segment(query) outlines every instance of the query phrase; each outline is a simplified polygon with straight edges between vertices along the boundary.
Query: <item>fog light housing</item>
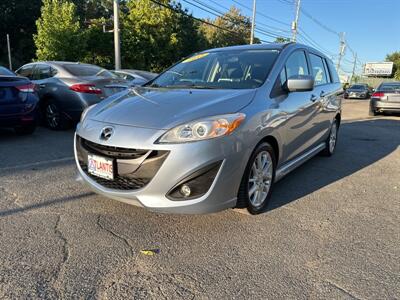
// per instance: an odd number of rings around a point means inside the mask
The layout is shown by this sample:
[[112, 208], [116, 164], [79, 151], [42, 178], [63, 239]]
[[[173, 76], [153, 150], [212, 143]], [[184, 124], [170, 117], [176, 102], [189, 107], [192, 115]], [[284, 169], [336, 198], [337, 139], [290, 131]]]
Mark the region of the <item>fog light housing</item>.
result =
[[184, 183], [181, 187], [180, 192], [184, 197], [189, 197], [191, 194], [191, 190], [189, 186], [185, 184]]
[[193, 173], [184, 179], [176, 185], [167, 193], [166, 197], [171, 200], [188, 200], [198, 198], [206, 194], [210, 188], [220, 168], [222, 162], [220, 161], [209, 165]]

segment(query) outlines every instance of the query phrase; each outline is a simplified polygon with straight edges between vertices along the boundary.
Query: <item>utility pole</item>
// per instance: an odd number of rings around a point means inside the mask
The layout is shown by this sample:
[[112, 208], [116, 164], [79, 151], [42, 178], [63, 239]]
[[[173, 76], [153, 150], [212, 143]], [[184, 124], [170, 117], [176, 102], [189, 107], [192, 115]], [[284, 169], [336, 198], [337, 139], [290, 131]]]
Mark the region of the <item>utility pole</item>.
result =
[[9, 69], [12, 71], [13, 70], [12, 67], [11, 52], [11, 50], [10, 43], [9, 34], [5, 35], [7, 36], [7, 41], [8, 55], [9, 65]]
[[254, 40], [255, 21], [256, 15], [256, 0], [253, 0], [253, 9], [252, 18], [251, 29], [250, 44], [253, 44]]
[[292, 40], [294, 42], [296, 42], [297, 38], [298, 29], [298, 25], [300, 10], [300, 6], [301, 0], [296, 0], [296, 10], [295, 19], [292, 23], [292, 33], [293, 31]]
[[114, 0], [113, 10], [114, 12], [114, 39], [115, 59], [115, 69], [117, 70], [121, 69], [121, 62], [120, 43], [120, 39], [119, 20], [119, 0]]
[[345, 53], [346, 46], [345, 37], [345, 33], [343, 32], [341, 33], [340, 34], [340, 41], [339, 54], [337, 66], [337, 70], [339, 71], [341, 63], [341, 61]]
[[353, 81], [355, 76], [356, 65], [357, 61], [357, 53], [355, 53], [354, 57], [354, 61], [352, 75], [351, 81]]

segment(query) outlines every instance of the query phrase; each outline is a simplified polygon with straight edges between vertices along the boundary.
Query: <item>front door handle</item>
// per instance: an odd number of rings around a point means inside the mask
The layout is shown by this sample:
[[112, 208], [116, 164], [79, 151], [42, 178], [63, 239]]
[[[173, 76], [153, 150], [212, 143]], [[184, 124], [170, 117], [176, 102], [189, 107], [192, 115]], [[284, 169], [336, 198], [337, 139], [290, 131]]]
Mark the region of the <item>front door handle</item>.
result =
[[320, 96], [322, 98], [328, 96], [326, 95], [328, 94], [323, 91], [321, 91]]
[[316, 99], [318, 99], [316, 95], [312, 94], [310, 98], [310, 101], [314, 102], [318, 100]]
[[44, 84], [39, 84], [39, 88], [45, 88], [47, 86]]

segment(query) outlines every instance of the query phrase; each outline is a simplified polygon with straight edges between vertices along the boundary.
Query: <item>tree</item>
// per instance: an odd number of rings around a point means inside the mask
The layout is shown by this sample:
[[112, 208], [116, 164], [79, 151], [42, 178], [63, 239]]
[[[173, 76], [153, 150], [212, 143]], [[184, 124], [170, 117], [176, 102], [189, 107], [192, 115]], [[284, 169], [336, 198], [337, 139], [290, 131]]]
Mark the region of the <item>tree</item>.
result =
[[114, 68], [114, 61], [113, 52], [114, 54], [113, 34], [108, 32], [103, 32], [103, 26], [106, 22], [106, 19], [102, 18], [91, 20], [90, 24], [88, 28], [84, 30], [84, 34], [83, 38], [85, 46], [84, 52], [80, 61], [101, 66], [105, 68]]
[[74, 4], [70, 2], [61, 0], [43, 0], [43, 5], [41, 9], [41, 17], [36, 21], [37, 29], [37, 34], [34, 35], [34, 42], [37, 48], [36, 55], [38, 60], [67, 60], [76, 61], [81, 57], [86, 46], [84, 36], [80, 28], [79, 19], [76, 14], [76, 8]]
[[149, 0], [131, 0], [126, 2], [128, 13], [121, 15], [122, 23], [122, 60], [124, 65], [134, 68], [160, 71], [182, 58], [195, 51], [199, 50], [199, 39], [197, 26], [193, 19], [187, 16], [187, 12], [182, 9], [180, 5], [168, 0], [158, 0], [163, 4], [169, 8], [156, 4]]
[[386, 61], [389, 61], [394, 63], [393, 69], [393, 73], [396, 78], [396, 79], [400, 79], [400, 75], [398, 71], [400, 71], [400, 51], [398, 51], [387, 55], [386, 57]]
[[[250, 40], [251, 22], [249, 18], [241, 14], [240, 10], [233, 6], [232, 6], [228, 12], [223, 15], [218, 17], [214, 20], [208, 19], [206, 21], [215, 25], [216, 26], [212, 26], [207, 24], [202, 24], [200, 28], [201, 32], [205, 37], [208, 43], [209, 47], [223, 47], [227, 46], [236, 45], [248, 44]], [[259, 42], [258, 38], [256, 42]]]
[[40, 15], [41, 0], [0, 0], [0, 45], [4, 45], [0, 47], [0, 65], [8, 66], [8, 60], [6, 42], [6, 34], [10, 34], [13, 67], [16, 68], [23, 64], [31, 61], [35, 53], [35, 49], [32, 37], [36, 29], [35, 22]]
[[277, 37], [274, 42], [277, 43], [286, 43], [290, 42], [290, 39], [289, 38], [281, 37]]

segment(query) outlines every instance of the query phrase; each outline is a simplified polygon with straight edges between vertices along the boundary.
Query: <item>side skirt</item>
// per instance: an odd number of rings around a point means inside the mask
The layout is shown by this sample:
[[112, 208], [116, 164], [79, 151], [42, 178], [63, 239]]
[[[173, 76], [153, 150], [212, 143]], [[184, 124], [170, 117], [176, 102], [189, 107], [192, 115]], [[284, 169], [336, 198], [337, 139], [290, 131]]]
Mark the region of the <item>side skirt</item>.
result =
[[279, 181], [281, 179], [286, 175], [316, 155], [326, 147], [326, 143], [322, 143], [309, 150], [300, 156], [288, 162], [282, 166], [276, 171], [275, 182]]

